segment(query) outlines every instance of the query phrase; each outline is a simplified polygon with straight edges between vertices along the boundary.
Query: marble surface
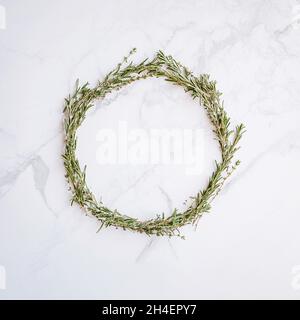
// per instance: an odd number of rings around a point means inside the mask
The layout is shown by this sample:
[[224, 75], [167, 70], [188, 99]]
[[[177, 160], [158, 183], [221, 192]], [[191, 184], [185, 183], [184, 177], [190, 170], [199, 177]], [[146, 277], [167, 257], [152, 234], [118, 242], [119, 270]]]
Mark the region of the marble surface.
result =
[[[136, 299], [283, 298], [300, 299], [300, 203], [299, 199], [300, 123], [300, 2], [291, 0], [285, 1], [202, 1], [198, 0], [134, 1], [30, 1], [1, 1], [3, 22], [0, 31], [0, 78], [0, 266], [6, 281], [0, 290], [0, 299], [61, 299], [105, 299], [109, 298]], [[182, 228], [187, 240], [150, 237], [112, 229], [97, 231], [100, 223], [86, 215], [76, 206], [70, 207], [61, 155], [63, 148], [62, 125], [62, 105], [64, 97], [72, 90], [76, 79], [93, 84], [113, 68], [132, 47], [139, 48], [134, 61], [153, 56], [159, 48], [173, 56], [196, 73], [209, 73], [217, 81], [233, 124], [244, 122], [247, 128], [239, 154], [242, 164], [213, 203], [212, 211], [201, 220], [196, 231], [191, 227]], [[169, 212], [205, 184], [217, 153], [205, 113], [180, 90], [160, 80], [149, 79], [132, 85], [96, 104], [79, 133], [78, 158], [88, 165], [87, 179], [106, 204], [141, 218], [151, 217], [156, 212]], [[162, 165], [100, 165], [96, 163], [97, 133], [106, 123], [116, 124], [118, 120], [127, 121], [131, 127], [146, 128], [156, 127], [203, 128], [205, 133], [204, 163], [206, 169], [200, 177], [186, 175], [182, 167]]]

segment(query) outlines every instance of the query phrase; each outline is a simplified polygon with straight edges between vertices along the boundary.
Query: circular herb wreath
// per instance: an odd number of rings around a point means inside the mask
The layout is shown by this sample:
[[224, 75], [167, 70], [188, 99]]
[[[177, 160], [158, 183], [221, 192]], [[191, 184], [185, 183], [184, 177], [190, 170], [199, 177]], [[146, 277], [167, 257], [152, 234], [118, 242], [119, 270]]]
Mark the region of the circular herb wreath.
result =
[[[80, 87], [77, 79], [75, 92], [65, 99], [64, 115], [65, 147], [63, 156], [67, 179], [73, 194], [71, 204], [76, 203], [101, 222], [100, 228], [110, 226], [152, 235], [163, 236], [181, 236], [179, 228], [188, 224], [196, 224], [202, 215], [210, 210], [210, 204], [222, 187], [225, 181], [237, 167], [240, 162], [232, 160], [238, 148], [238, 143], [244, 131], [244, 125], [240, 124], [233, 130], [229, 129], [230, 119], [227, 115], [220, 100], [221, 93], [216, 89], [216, 82], [209, 79], [209, 75], [203, 74], [197, 77], [170, 56], [166, 56], [163, 52], [159, 51], [151, 61], [147, 59], [138, 64], [128, 61], [128, 57], [136, 50], [134, 48], [126, 58], [101, 81], [100, 80], [94, 88], [90, 88], [88, 82]], [[86, 184], [86, 166], [82, 170], [76, 156], [76, 132], [85, 118], [87, 112], [93, 105], [94, 99], [102, 99], [113, 90], [117, 90], [135, 81], [149, 77], [161, 77], [170, 82], [181, 87], [191, 95], [193, 99], [197, 98], [206, 111], [212, 126], [221, 151], [221, 161], [215, 161], [215, 169], [210, 176], [206, 187], [191, 198], [192, 202], [184, 212], [179, 212], [176, 208], [168, 218], [161, 214], [152, 219], [144, 221], [122, 214], [116, 210], [109, 209], [102, 202], [97, 200]]]

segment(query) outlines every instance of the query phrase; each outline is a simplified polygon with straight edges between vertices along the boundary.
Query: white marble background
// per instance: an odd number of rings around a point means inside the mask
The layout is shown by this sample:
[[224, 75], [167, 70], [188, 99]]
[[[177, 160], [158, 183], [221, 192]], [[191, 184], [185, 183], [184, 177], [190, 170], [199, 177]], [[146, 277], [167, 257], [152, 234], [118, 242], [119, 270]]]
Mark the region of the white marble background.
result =
[[[208, 0], [124, 1], [32, 1], [0, 1], [5, 10], [6, 28], [0, 31], [0, 264], [6, 273], [6, 289], [0, 287], [0, 298], [101, 299], [108, 298], [139, 299], [184, 298], [300, 298], [300, 204], [299, 199], [300, 121], [300, 27], [296, 22], [300, 18], [299, 1], [212, 1]], [[61, 157], [63, 147], [62, 132], [62, 101], [73, 87], [76, 78], [93, 83], [107, 73], [133, 47], [138, 47], [136, 62], [143, 57], [151, 57], [159, 48], [170, 54], [197, 73], [209, 72], [217, 81], [233, 124], [244, 122], [248, 128], [239, 154], [242, 164], [213, 204], [212, 211], [202, 219], [196, 231], [188, 226], [182, 230], [187, 239], [149, 238], [143, 235], [110, 229], [96, 233], [99, 223], [83, 214], [81, 210], [70, 205]], [[205, 116], [198, 106], [188, 99], [181, 90], [159, 80], [147, 80], [126, 88], [117, 96], [97, 104], [97, 108], [83, 125], [79, 139], [79, 158], [88, 165], [88, 179], [107, 204], [142, 218], [180, 205], [185, 198], [195, 192], [205, 183], [209, 170], [201, 178], [186, 176], [181, 169], [170, 166], [120, 166], [103, 168], [95, 163], [96, 133], [107, 122], [126, 120], [134, 127], [204, 127], [207, 133], [206, 164], [209, 169], [215, 156], [214, 145]]]

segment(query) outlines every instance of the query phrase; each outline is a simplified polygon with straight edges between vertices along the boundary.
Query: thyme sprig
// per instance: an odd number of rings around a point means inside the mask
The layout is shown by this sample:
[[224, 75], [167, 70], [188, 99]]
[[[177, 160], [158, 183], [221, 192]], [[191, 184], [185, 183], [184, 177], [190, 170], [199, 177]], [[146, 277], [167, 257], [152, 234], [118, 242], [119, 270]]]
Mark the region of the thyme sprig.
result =
[[[221, 94], [216, 88], [216, 82], [211, 80], [208, 74], [196, 76], [172, 57], [165, 55], [162, 51], [158, 52], [152, 60], [147, 59], [137, 64], [129, 61], [129, 56], [135, 52], [134, 48], [116, 68], [107, 74], [103, 80], [98, 82], [95, 87], [91, 88], [88, 83], [80, 86], [78, 79], [74, 93], [65, 99], [64, 114], [65, 148], [63, 158], [66, 171], [66, 177], [73, 195], [71, 203], [75, 202], [101, 222], [100, 228], [112, 226], [149, 235], [166, 236], [181, 236], [179, 228], [187, 224], [196, 224], [202, 215], [210, 210], [212, 200], [217, 196], [226, 180], [239, 165], [239, 161], [233, 161], [235, 154], [239, 148], [238, 144], [244, 132], [244, 125], [240, 124], [234, 130], [230, 129], [230, 119], [224, 109], [223, 103], [220, 99]], [[82, 170], [76, 156], [76, 146], [77, 142], [76, 131], [84, 120], [87, 112], [93, 105], [93, 101], [97, 99], [103, 99], [106, 95], [114, 90], [118, 90], [135, 81], [150, 77], [160, 77], [176, 85], [180, 86], [203, 106], [207, 113], [220, 148], [221, 154], [221, 161], [215, 161], [215, 167], [204, 190], [200, 191], [192, 198], [192, 202], [185, 211], [180, 212], [175, 208], [170, 216], [166, 217], [162, 214], [157, 215], [156, 218], [144, 221], [122, 214], [105, 206], [102, 201], [98, 201], [88, 187], [86, 181], [86, 165]]]

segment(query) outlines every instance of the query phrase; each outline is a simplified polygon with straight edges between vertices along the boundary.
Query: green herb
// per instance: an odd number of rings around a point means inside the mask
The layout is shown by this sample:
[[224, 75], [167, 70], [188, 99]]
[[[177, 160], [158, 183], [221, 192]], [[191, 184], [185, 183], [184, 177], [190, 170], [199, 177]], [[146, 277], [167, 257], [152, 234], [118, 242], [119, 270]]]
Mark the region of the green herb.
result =
[[[239, 161], [233, 160], [235, 154], [239, 148], [238, 144], [244, 132], [244, 125], [240, 124], [234, 130], [230, 129], [230, 119], [227, 115], [220, 99], [221, 94], [216, 88], [216, 82], [209, 79], [209, 75], [203, 74], [197, 77], [170, 56], [167, 56], [160, 50], [152, 60], [147, 59], [138, 64], [128, 61], [129, 56], [135, 52], [134, 48], [126, 58], [100, 82], [92, 89], [87, 82], [81, 87], [77, 79], [75, 92], [66, 98], [64, 110], [65, 148], [63, 156], [67, 179], [73, 194], [71, 203], [75, 202], [101, 222], [100, 228], [112, 226], [126, 230], [137, 231], [148, 235], [167, 236], [181, 236], [179, 228], [187, 224], [196, 224], [202, 215], [210, 210], [210, 203], [220, 191], [225, 181], [239, 165]], [[221, 151], [221, 161], [215, 161], [215, 170], [211, 175], [205, 188], [193, 197], [192, 203], [183, 213], [175, 209], [168, 218], [162, 214], [153, 219], [144, 221], [124, 215], [117, 211], [107, 208], [102, 202], [96, 200], [86, 183], [86, 167], [81, 168], [75, 154], [77, 137], [75, 133], [85, 118], [87, 112], [93, 105], [94, 99], [102, 99], [109, 93], [133, 82], [140, 79], [145, 79], [151, 77], [161, 77], [175, 85], [180, 86], [194, 98], [199, 100], [200, 105], [204, 107], [212, 125]]]

